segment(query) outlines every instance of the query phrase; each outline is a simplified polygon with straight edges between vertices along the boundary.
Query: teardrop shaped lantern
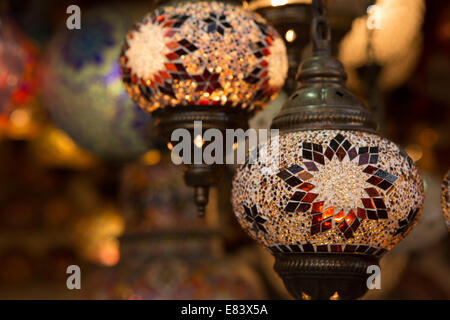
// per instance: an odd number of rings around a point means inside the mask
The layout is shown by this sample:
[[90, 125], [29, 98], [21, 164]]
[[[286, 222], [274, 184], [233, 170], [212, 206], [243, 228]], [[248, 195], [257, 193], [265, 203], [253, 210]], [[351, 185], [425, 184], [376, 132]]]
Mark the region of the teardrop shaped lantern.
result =
[[321, 1], [313, 0], [312, 36], [314, 47], [314, 55], [302, 63], [298, 76], [300, 85], [271, 124], [281, 132], [258, 149], [237, 172], [233, 184], [233, 207], [240, 224], [256, 240], [268, 249], [275, 257], [275, 270], [283, 280], [287, 288], [295, 298], [338, 299], [360, 298], [368, 289], [366, 283], [369, 265], [378, 265], [379, 257], [396, 245], [409, 231], [417, 219], [423, 202], [423, 186], [421, 177], [414, 163], [400, 147], [377, 134], [371, 115], [362, 102], [345, 87], [346, 74], [341, 63], [330, 55], [330, 32]]
[[[202, 129], [215, 128], [221, 130], [240, 128], [246, 129], [248, 119], [278, 93], [283, 85], [287, 72], [287, 63], [286, 50], [282, 39], [273, 28], [269, 26], [263, 18], [238, 6], [239, 2], [201, 1], [185, 1], [163, 6], [150, 13], [127, 34], [120, 59], [123, 82], [129, 94], [138, 105], [155, 118], [155, 124], [161, 134], [170, 143], [172, 131], [178, 128], [186, 128], [191, 132], [193, 148], [203, 148], [202, 140], [194, 136], [194, 121], [202, 121]], [[195, 196], [199, 214], [203, 214], [208, 198], [208, 189], [216, 180], [217, 172], [214, 166], [203, 164], [188, 165], [185, 177], [187, 184], [195, 187]]]

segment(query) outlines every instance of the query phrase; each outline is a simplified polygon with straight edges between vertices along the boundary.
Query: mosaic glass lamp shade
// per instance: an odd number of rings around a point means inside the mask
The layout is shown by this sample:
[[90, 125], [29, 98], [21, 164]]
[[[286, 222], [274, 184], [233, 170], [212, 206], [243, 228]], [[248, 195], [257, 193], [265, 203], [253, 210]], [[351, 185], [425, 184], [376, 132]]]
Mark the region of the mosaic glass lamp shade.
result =
[[[237, 172], [233, 184], [233, 205], [236, 216], [244, 229], [276, 257], [275, 269], [293, 296], [299, 298], [309, 297], [327, 299], [331, 297], [350, 298], [360, 297], [366, 291], [367, 267], [378, 263], [378, 258], [393, 247], [407, 234], [418, 219], [423, 201], [423, 182], [415, 164], [401, 148], [376, 133], [373, 119], [362, 102], [345, 87], [345, 73], [341, 63], [330, 56], [329, 42], [314, 37], [315, 55], [302, 63], [298, 79], [302, 82], [295, 94], [290, 97], [272, 123], [272, 127], [280, 129], [280, 135], [274, 137], [265, 145], [260, 146]], [[313, 31], [317, 26], [313, 19]]]
[[220, 2], [184, 2], [159, 8], [149, 14], [127, 34], [120, 60], [125, 87], [132, 98], [147, 112], [151, 112], [169, 107], [206, 105], [213, 106], [233, 107], [251, 112], [255, 109], [263, 107], [266, 102], [277, 94], [284, 82], [287, 70], [286, 50], [283, 41], [274, 29], [269, 26], [261, 16], [241, 9], [237, 6]]
[[140, 13], [136, 7], [125, 10], [112, 6], [110, 7], [99, 7], [83, 13], [83, 26], [81, 30], [69, 30], [64, 26], [51, 41], [44, 60], [45, 68], [42, 68], [42, 96], [44, 104], [55, 124], [69, 134], [78, 145], [109, 161], [121, 161], [131, 159], [150, 149], [152, 138], [150, 128], [153, 120], [130, 100], [122, 85], [120, 67], [118, 61], [122, 40], [133, 20]]
[[0, 15], [0, 115], [1, 125], [6, 120], [14, 109], [29, 101], [35, 90], [36, 79], [35, 75], [36, 71], [36, 54], [35, 50], [31, 44], [20, 31], [11, 19], [5, 15]]
[[[280, 91], [286, 78], [288, 66], [285, 46], [283, 40], [273, 28], [259, 15], [242, 9], [239, 2], [201, 1], [180, 1], [168, 4], [153, 11], [142, 20], [127, 34], [120, 58], [123, 82], [131, 98], [145, 111], [152, 113], [158, 133], [169, 142], [173, 130], [183, 128], [193, 131], [194, 121], [201, 121], [204, 129], [213, 128], [221, 130], [241, 128], [246, 130], [249, 117], [259, 110]], [[208, 201], [208, 190], [210, 185], [216, 183], [217, 168], [203, 164], [188, 166], [185, 176], [186, 184], [195, 187], [194, 196], [199, 215], [203, 215], [205, 206]]]
[[442, 185], [442, 190], [441, 201], [444, 217], [448, 230], [450, 230], [450, 169], [446, 174], [443, 180]]

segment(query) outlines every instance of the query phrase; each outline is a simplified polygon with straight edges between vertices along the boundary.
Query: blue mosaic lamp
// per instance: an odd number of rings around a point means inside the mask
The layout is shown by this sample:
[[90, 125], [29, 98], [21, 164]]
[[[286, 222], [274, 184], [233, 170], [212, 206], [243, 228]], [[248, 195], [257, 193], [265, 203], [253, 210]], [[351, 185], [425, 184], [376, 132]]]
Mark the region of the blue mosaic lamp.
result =
[[415, 164], [401, 148], [378, 134], [373, 118], [362, 102], [345, 87], [346, 74], [341, 63], [330, 55], [330, 33], [322, 2], [314, 0], [313, 7], [312, 37], [314, 46], [313, 57], [303, 61], [297, 78], [300, 82], [299, 88], [287, 101], [272, 123], [272, 127], [280, 129], [280, 135], [260, 147], [237, 172], [233, 184], [233, 207], [241, 226], [256, 240], [270, 251], [275, 258], [275, 269], [292, 295], [300, 299], [347, 299], [361, 297], [367, 290], [368, 266], [377, 265], [379, 258], [403, 239], [415, 224], [420, 214], [424, 196], [422, 179]]
[[99, 7], [83, 13], [82, 30], [69, 30], [64, 26], [52, 40], [44, 60], [45, 66], [42, 73], [42, 96], [44, 104], [55, 124], [62, 129], [79, 145], [105, 160], [117, 162], [132, 159], [144, 153], [152, 147], [153, 136], [151, 131], [152, 119], [130, 100], [122, 84], [120, 66], [118, 60], [123, 38], [134, 17], [139, 15], [140, 9], [131, 6], [126, 10], [113, 6]]

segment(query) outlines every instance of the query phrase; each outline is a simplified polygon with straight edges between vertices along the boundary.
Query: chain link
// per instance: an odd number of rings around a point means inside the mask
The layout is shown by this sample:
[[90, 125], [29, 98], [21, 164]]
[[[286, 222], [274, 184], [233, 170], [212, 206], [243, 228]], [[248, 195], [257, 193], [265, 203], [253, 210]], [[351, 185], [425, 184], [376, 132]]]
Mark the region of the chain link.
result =
[[325, 56], [331, 56], [331, 32], [328, 20], [326, 15], [326, 11], [325, 0], [312, 0], [312, 6], [313, 16], [311, 30], [311, 36], [313, 43], [314, 55]]

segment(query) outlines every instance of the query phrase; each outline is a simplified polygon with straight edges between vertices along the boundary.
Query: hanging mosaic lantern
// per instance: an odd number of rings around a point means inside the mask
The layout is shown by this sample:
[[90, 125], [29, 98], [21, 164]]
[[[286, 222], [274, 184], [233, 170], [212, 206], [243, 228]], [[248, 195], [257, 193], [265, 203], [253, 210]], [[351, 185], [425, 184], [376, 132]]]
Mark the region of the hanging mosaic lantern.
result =
[[275, 269], [292, 295], [297, 298], [357, 298], [367, 291], [367, 266], [378, 264], [379, 257], [396, 245], [411, 229], [419, 216], [423, 200], [423, 185], [421, 177], [415, 164], [401, 148], [376, 134], [374, 121], [363, 103], [344, 86], [346, 75], [341, 63], [330, 55], [330, 33], [322, 4], [314, 0], [313, 9], [312, 37], [314, 46], [314, 56], [302, 63], [298, 78], [301, 84], [295, 94], [291, 96], [273, 122], [271, 127], [280, 129], [280, 135], [260, 147], [236, 173], [233, 188], [233, 205], [236, 216], [244, 229], [275, 256]]
[[42, 96], [44, 104], [55, 124], [66, 132], [80, 146], [109, 161], [121, 161], [135, 158], [149, 149], [151, 145], [152, 136], [150, 131], [152, 122], [151, 118], [129, 99], [121, 83], [120, 65], [117, 60], [122, 40], [128, 27], [132, 24], [133, 18], [139, 15], [139, 7], [125, 10], [119, 7], [110, 6], [108, 7], [99, 7], [83, 13], [83, 26], [81, 30], [69, 30], [65, 27], [52, 39], [43, 63], [46, 67], [42, 69]]
[[[268, 25], [259, 15], [244, 10], [236, 4], [213, 1], [189, 1], [161, 7], [149, 14], [127, 34], [120, 59], [123, 82], [130, 96], [144, 110], [152, 114], [161, 135], [169, 141], [173, 130], [179, 128], [193, 130], [194, 120], [201, 120], [203, 129], [214, 128], [221, 130], [237, 128], [247, 129], [247, 119], [264, 107], [265, 103], [274, 98], [283, 85], [287, 71], [287, 62], [286, 51], [283, 41], [274, 29]], [[188, 185], [194, 186], [199, 213], [203, 214], [208, 195], [208, 186], [214, 183], [217, 174], [211, 166], [201, 165], [188, 166], [185, 178]]]
[[444, 217], [448, 230], [450, 230], [450, 169], [446, 174], [443, 180], [442, 185], [442, 190], [441, 201]]

